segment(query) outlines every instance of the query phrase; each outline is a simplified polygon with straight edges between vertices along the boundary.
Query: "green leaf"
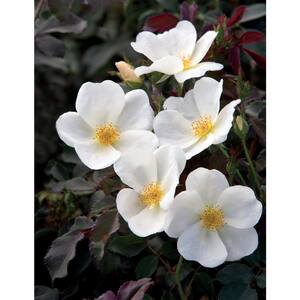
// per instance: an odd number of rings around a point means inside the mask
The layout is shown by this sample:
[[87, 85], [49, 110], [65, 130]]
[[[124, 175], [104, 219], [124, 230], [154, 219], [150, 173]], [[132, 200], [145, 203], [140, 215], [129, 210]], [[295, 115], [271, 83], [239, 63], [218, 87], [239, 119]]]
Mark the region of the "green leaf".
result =
[[172, 11], [177, 12], [179, 8], [179, 5], [178, 0], [156, 0], [163, 8], [169, 11]]
[[172, 243], [171, 241], [167, 241], [166, 243], [165, 241], [160, 251], [160, 253], [166, 257], [166, 258], [171, 259], [178, 259], [178, 255], [179, 256], [177, 251], [176, 244]]
[[221, 289], [219, 295], [218, 300], [257, 300], [257, 292], [246, 284], [241, 284], [231, 283], [233, 284], [226, 285]]
[[121, 236], [117, 237], [113, 239], [110, 243], [108, 247], [110, 251], [129, 257], [131, 257], [135, 256], [141, 252], [146, 246], [143, 238], [138, 237], [132, 234], [133, 235]]
[[59, 298], [59, 292], [56, 288], [52, 289], [48, 287], [44, 286], [35, 286], [35, 300], [58, 300]]
[[158, 263], [158, 257], [154, 255], [148, 255], [150, 256], [143, 257], [139, 262], [135, 270], [136, 275], [137, 279], [139, 279], [145, 277], [151, 277], [151, 276], [156, 270]]
[[266, 288], [266, 274], [265, 272], [261, 274], [256, 278], [256, 280], [258, 287], [262, 288], [262, 289]]
[[253, 276], [251, 269], [247, 266], [239, 263], [234, 263], [227, 266], [220, 271], [218, 273], [216, 278], [219, 281], [223, 284], [238, 283], [243, 283], [248, 284]]
[[164, 74], [166, 75], [164, 75], [155, 83], [158, 84], [162, 83], [172, 76], [168, 75]]
[[68, 266], [69, 262], [73, 259], [75, 255], [76, 247], [77, 243], [84, 238], [84, 230], [91, 228], [92, 224], [92, 221], [85, 217], [79, 217], [75, 219], [75, 222], [68, 232], [54, 240], [52, 244], [50, 249], [45, 257], [45, 262], [49, 272], [52, 279], [65, 277], [67, 274]]

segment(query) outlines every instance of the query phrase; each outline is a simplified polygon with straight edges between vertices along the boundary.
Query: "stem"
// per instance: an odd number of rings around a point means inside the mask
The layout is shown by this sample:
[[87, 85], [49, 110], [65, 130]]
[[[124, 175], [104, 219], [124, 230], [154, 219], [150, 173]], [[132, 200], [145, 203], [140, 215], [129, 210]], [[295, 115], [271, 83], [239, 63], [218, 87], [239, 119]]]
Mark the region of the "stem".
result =
[[185, 298], [185, 300], [188, 300], [188, 296], [189, 296], [192, 285], [193, 282], [196, 276], [198, 271], [199, 271], [200, 267], [199, 265], [198, 268], [195, 270], [193, 275], [186, 289]]
[[247, 147], [246, 142], [244, 138], [241, 139], [244, 152], [249, 165], [250, 169], [251, 172], [257, 189], [260, 195], [261, 199], [262, 201], [263, 199], [263, 190], [262, 192], [258, 177], [256, 170], [255, 170], [253, 162], [251, 158]]
[[177, 94], [178, 97], [182, 97], [183, 91], [183, 89], [184, 83], [178, 83]]
[[171, 268], [169, 264], [163, 259], [159, 253], [155, 250], [147, 243], [147, 246], [152, 253], [157, 256], [162, 263], [169, 272], [171, 272]]
[[[226, 149], [223, 144], [222, 144], [218, 145], [218, 146], [220, 150], [227, 159], [231, 158], [230, 157]], [[239, 169], [234, 170], [236, 171], [236, 173], [238, 176], [240, 180], [243, 185], [247, 186], [247, 185], [242, 175], [239, 170]]]
[[183, 258], [181, 255], [177, 264], [175, 276], [175, 278], [178, 290], [180, 297], [181, 300], [185, 300], [185, 296], [180, 280], [180, 270], [182, 265], [183, 259]]

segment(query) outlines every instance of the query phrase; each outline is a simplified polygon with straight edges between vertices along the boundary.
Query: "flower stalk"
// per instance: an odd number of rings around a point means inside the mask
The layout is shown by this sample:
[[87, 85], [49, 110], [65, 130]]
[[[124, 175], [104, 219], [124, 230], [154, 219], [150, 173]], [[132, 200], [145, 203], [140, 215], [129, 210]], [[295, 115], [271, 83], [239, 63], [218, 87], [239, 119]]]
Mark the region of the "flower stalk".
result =
[[179, 295], [181, 300], [185, 300], [186, 299], [180, 280], [180, 272], [183, 260], [183, 258], [181, 255], [177, 264], [175, 275], [175, 278], [178, 291]]

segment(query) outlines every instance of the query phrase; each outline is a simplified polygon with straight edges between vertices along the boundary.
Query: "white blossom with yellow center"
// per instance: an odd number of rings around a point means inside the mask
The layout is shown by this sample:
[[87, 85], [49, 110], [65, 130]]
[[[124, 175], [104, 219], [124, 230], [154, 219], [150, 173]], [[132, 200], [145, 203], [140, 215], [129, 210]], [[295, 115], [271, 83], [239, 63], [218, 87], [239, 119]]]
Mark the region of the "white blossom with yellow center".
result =
[[164, 106], [165, 110], [160, 112], [154, 119], [154, 130], [159, 139], [161, 145], [170, 144], [182, 148], [186, 155], [186, 158], [189, 159], [207, 148], [213, 144], [218, 144], [224, 142], [232, 125], [233, 117], [235, 106], [241, 103], [239, 99], [228, 103], [219, 113], [223, 81], [219, 82], [211, 78], [203, 77], [196, 82], [194, 88], [186, 93], [184, 97], [170, 97], [165, 101]]
[[113, 164], [125, 153], [129, 150], [137, 148], [145, 148], [153, 150], [157, 148], [158, 144], [157, 137], [151, 132], [154, 114], [149, 102], [148, 96], [144, 91], [139, 89], [131, 91], [125, 94], [120, 86], [112, 81], [107, 80], [100, 83], [94, 83], [88, 82], [83, 84], [79, 90], [76, 102], [76, 108], [77, 112], [68, 112], [61, 115], [56, 122], [57, 131], [60, 137], [68, 146], [73, 147], [81, 160], [85, 165], [92, 169], [103, 169]]
[[135, 69], [136, 76], [139, 76], [156, 71], [170, 75], [174, 75], [177, 81], [181, 83], [188, 79], [202, 76], [208, 71], [217, 71], [222, 69], [224, 65], [213, 62], [202, 62], [202, 61], [210, 48], [218, 33], [214, 31], [207, 31], [197, 42], [197, 33], [193, 24], [188, 21], [180, 21], [175, 28], [172, 29], [161, 34], [156, 34], [146, 31], [142, 32], [137, 35], [136, 42], [131, 43], [134, 50], [144, 55], [152, 61], [151, 66], [142, 66]]
[[241, 186], [234, 186], [230, 187], [224, 175], [220, 172], [216, 170], [210, 170], [203, 168], [198, 168], [189, 174], [186, 180], [186, 190], [177, 195], [169, 209], [166, 219], [165, 228], [166, 233], [171, 237], [178, 238], [177, 247], [180, 254], [187, 260], [197, 261], [202, 265], [206, 267], [215, 267], [226, 261], [234, 261], [251, 254], [257, 248], [258, 242], [258, 237], [256, 231], [253, 227], [258, 221], [262, 212], [262, 205], [256, 198], [254, 193], [249, 187]]
[[132, 232], [137, 235], [143, 237], [159, 232], [163, 231], [164, 227], [165, 219], [168, 209], [174, 199], [175, 189], [179, 182], [179, 177], [185, 166], [186, 161], [184, 153], [180, 148], [171, 146], [163, 146], [153, 152], [144, 150], [136, 150], [128, 152], [117, 161], [114, 166], [114, 170], [124, 183], [130, 187], [123, 189], [118, 193], [116, 202], [118, 211], [128, 224]]

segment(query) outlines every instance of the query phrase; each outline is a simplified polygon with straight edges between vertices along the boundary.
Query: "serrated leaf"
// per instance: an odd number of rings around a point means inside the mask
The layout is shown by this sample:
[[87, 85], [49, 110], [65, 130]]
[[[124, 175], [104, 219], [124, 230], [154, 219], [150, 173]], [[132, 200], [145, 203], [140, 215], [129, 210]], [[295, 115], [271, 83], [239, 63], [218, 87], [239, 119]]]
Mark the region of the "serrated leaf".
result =
[[115, 199], [111, 196], [110, 195], [108, 196], [102, 191], [97, 191], [92, 195], [90, 200], [91, 202], [91, 213], [94, 214], [99, 213], [104, 209], [113, 208], [111, 207], [115, 206]]
[[67, 275], [68, 265], [70, 261], [74, 258], [76, 250], [76, 246], [78, 242], [84, 238], [84, 230], [91, 228], [93, 222], [85, 217], [79, 217], [75, 219], [75, 222], [68, 232], [54, 240], [45, 258], [45, 262], [49, 272], [52, 279], [65, 277]]
[[257, 300], [257, 292], [246, 284], [241, 284], [231, 283], [233, 284], [226, 285], [221, 288], [219, 295], [218, 300]]
[[247, 266], [240, 263], [234, 263], [225, 267], [220, 271], [218, 273], [216, 279], [222, 283], [223, 284], [239, 283], [243, 283], [248, 284], [253, 276], [251, 269]]
[[140, 278], [147, 277], [151, 277], [151, 276], [156, 270], [158, 263], [158, 257], [154, 255], [150, 255], [142, 258], [139, 262], [135, 270], [136, 277], [139, 279]]
[[146, 246], [143, 238], [138, 237], [132, 234], [133, 235], [121, 236], [117, 237], [112, 240], [109, 245], [109, 250], [116, 253], [129, 257], [131, 257], [135, 256], [141, 252]]

